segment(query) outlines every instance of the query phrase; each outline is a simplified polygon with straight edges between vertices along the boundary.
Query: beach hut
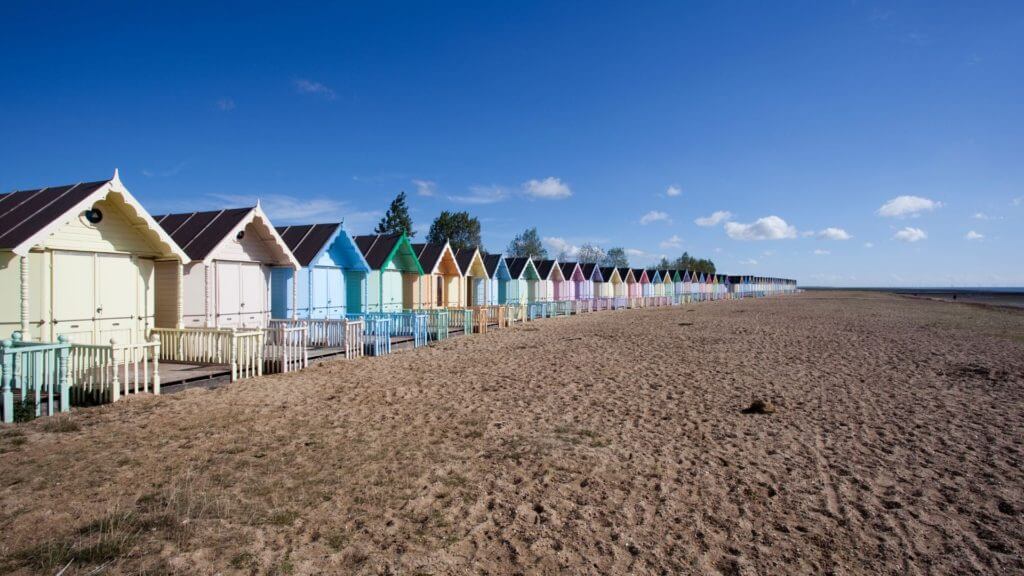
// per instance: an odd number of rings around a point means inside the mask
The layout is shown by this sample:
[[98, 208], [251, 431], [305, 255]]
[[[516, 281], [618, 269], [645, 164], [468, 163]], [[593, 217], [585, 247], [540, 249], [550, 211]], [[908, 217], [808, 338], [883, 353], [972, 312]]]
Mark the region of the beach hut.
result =
[[347, 313], [360, 314], [365, 312], [367, 277], [370, 267], [352, 238], [340, 223], [277, 227], [277, 231], [302, 267], [297, 271], [289, 267], [271, 269], [271, 317], [277, 319], [344, 319]]
[[455, 258], [465, 279], [465, 305], [470, 307], [475, 306], [485, 306], [489, 304], [489, 276], [482, 256], [479, 250], [475, 249], [462, 249], [455, 251]]
[[420, 243], [412, 244], [412, 248], [417, 257], [424, 274], [419, 278], [417, 308], [460, 308], [466, 306], [466, 301], [464, 275], [448, 242], [442, 243]]
[[538, 274], [539, 280], [537, 301], [552, 301], [556, 300], [555, 287], [564, 280], [561, 270], [558, 264], [557, 260], [539, 260], [534, 261]]
[[420, 276], [424, 274], [416, 254], [405, 233], [388, 235], [366, 235], [354, 237], [354, 241], [371, 269], [367, 279], [366, 302], [365, 308], [367, 312], [400, 312], [404, 309], [416, 308], [419, 301], [419, 290]]
[[632, 270], [637, 285], [635, 297], [644, 297], [650, 295], [650, 278], [648, 277], [645, 269], [636, 268]]
[[666, 296], [671, 298], [674, 294], [674, 289], [675, 281], [674, 276], [677, 272], [673, 270], [662, 270], [661, 272], [662, 280], [661, 296]]
[[579, 263], [575, 262], [561, 262], [559, 265], [563, 281], [555, 286], [555, 300], [578, 300], [590, 297], [585, 295], [589, 291], [583, 286], [588, 282]]
[[[184, 267], [182, 278], [178, 279], [176, 266], [169, 262], [157, 266], [156, 281], [158, 288], [156, 326], [163, 328], [265, 328], [270, 318], [269, 281], [272, 267], [285, 266], [297, 270], [300, 265], [257, 202], [256, 206], [212, 211], [180, 213], [155, 216], [155, 220], [187, 253], [192, 262]], [[182, 310], [180, 319], [172, 312], [180, 297]]]
[[606, 282], [601, 272], [601, 267], [594, 263], [580, 264], [582, 274], [585, 280], [579, 285], [578, 290], [577, 297], [583, 299], [589, 299], [601, 297], [600, 290], [601, 286]]
[[647, 269], [647, 275], [650, 281], [650, 296], [658, 297], [665, 295], [662, 275], [662, 271], [655, 269]]
[[507, 264], [510, 276], [508, 283], [508, 301], [512, 303], [524, 303], [537, 301], [540, 281], [536, 267], [532, 259], [528, 257], [514, 257], [505, 259]]
[[191, 262], [187, 254], [126, 189], [115, 170], [113, 177], [106, 180], [10, 192], [0, 195], [0, 339], [9, 339], [14, 331], [20, 331], [22, 341], [57, 341], [59, 336], [67, 336], [74, 345], [109, 345], [112, 338], [122, 344], [144, 342], [160, 315], [159, 304], [167, 305], [162, 314], [173, 319], [179, 318], [177, 298], [159, 298], [165, 289], [174, 294], [174, 285], [159, 284], [155, 279], [162, 269], [169, 270], [173, 281], [182, 265]]
[[509, 299], [508, 295], [509, 283], [511, 276], [505, 258], [500, 254], [486, 254], [483, 258], [486, 271], [489, 279], [488, 290], [488, 304], [493, 305], [502, 305], [508, 303]]

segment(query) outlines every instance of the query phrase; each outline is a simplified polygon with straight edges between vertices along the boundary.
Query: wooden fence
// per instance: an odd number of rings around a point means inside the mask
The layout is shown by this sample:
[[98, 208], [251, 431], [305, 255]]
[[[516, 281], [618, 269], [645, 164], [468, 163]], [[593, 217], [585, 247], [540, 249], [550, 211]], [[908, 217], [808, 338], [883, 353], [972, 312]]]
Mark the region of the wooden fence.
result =
[[15, 332], [10, 339], [0, 341], [0, 422], [9, 423], [14, 422], [16, 409], [33, 410], [31, 417], [42, 416], [42, 403], [46, 404], [46, 414], [53, 415], [55, 411], [66, 412], [70, 409], [69, 383], [67, 365], [71, 346], [66, 337], [60, 336], [57, 343], [41, 343], [23, 342], [21, 332]]
[[150, 331], [161, 339], [160, 360], [173, 362], [203, 364], [229, 364], [232, 381], [255, 376], [261, 376], [263, 372], [264, 336], [263, 330], [238, 330], [226, 328], [187, 328], [181, 329], [155, 328]]
[[271, 320], [266, 330], [264, 355], [265, 373], [284, 373], [302, 370], [308, 366], [308, 351], [309, 329], [306, 321], [298, 320]]
[[158, 335], [153, 334], [150, 341], [137, 344], [120, 344], [113, 338], [109, 345], [88, 345], [72, 344], [68, 361], [71, 400], [74, 405], [93, 404], [118, 401], [122, 395], [145, 393], [160, 394], [159, 364], [162, 344]]

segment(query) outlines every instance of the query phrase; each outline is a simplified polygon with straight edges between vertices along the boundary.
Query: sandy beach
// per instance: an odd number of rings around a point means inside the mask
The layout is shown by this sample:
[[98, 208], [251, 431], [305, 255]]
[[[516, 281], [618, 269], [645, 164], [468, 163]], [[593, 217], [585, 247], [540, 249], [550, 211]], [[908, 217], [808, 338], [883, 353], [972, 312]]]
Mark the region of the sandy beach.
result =
[[[328, 362], [299, 373], [73, 411], [71, 416], [0, 428], [0, 574], [55, 573], [71, 561], [66, 574], [88, 574], [101, 565], [112, 573], [251, 574], [1008, 574], [1024, 572], [1024, 313], [871, 293], [831, 292], [552, 319], [379, 358]], [[775, 405], [772, 414], [741, 413], [757, 397]]]

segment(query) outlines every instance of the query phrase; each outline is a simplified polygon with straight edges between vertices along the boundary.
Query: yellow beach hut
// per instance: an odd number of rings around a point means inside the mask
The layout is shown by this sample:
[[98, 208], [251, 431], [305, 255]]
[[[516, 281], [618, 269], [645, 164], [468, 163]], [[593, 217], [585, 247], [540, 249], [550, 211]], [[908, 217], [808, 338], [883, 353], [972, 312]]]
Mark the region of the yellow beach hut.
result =
[[471, 249], [460, 249], [455, 252], [455, 258], [465, 279], [465, 302], [468, 307], [489, 305], [489, 275], [483, 257], [477, 248]]
[[465, 306], [465, 296], [464, 277], [449, 243], [444, 244], [430, 243], [422, 243], [412, 244], [412, 248], [416, 255], [424, 275], [418, 279], [418, 308], [460, 308]]

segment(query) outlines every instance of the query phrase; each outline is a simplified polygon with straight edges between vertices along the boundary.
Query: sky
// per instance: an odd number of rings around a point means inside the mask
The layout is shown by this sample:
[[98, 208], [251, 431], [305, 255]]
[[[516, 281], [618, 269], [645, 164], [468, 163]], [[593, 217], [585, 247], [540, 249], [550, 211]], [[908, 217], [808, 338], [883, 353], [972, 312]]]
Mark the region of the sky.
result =
[[108, 178], [117, 167], [123, 183], [154, 214], [249, 205], [259, 199], [276, 225], [344, 220], [350, 232], [369, 232], [398, 191], [407, 191], [418, 239], [441, 210], [466, 210], [481, 220], [485, 249], [501, 252], [515, 234], [535, 225], [553, 254], [588, 243], [625, 248], [635, 266], [688, 253], [713, 259], [720, 272], [797, 278], [804, 285], [865, 286], [1024, 286], [1024, 2], [740, 2], [301, 3], [287, 8], [266, 4], [49, 3], [9, 1], [0, 4], [0, 192]]

